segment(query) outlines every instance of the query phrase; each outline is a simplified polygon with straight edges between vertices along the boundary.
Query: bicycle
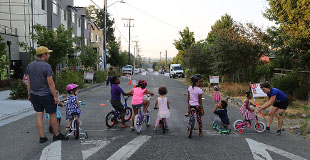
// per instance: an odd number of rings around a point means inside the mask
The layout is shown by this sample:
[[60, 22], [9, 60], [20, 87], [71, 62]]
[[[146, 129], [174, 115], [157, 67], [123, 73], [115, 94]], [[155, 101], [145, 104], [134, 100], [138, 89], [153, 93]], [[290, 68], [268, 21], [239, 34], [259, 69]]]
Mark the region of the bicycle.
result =
[[[163, 133], [164, 135], [167, 129], [165, 118], [161, 118], [159, 122], [160, 125], [162, 129]], [[155, 108], [153, 109], [157, 109], [159, 108]]]
[[[72, 114], [72, 121], [70, 125], [70, 129], [68, 133], [66, 133], [65, 138], [66, 139], [70, 138], [68, 137], [70, 136], [74, 136], [75, 138], [76, 139], [80, 139], [78, 138], [82, 135], [84, 135], [85, 139], [89, 138], [88, 137], [88, 136], [87, 132], [82, 132], [82, 130], [80, 126], [81, 125], [78, 120], [78, 114], [79, 113], [75, 112], [73, 113]], [[82, 101], [79, 101], [81, 105], [85, 105], [87, 104], [80, 102]]]
[[191, 138], [192, 137], [192, 133], [195, 125], [195, 121], [196, 109], [191, 107], [190, 112], [188, 124], [187, 130], [188, 128], [188, 138]]
[[213, 129], [217, 130], [219, 134], [230, 134], [231, 130], [231, 129], [220, 128], [220, 127], [215, 120], [212, 125]]
[[254, 127], [254, 128], [256, 132], [260, 133], [265, 131], [266, 130], [266, 126], [264, 122], [259, 121], [257, 116], [254, 117], [256, 118], [251, 120], [240, 120], [240, 119], [235, 121], [233, 125], [234, 129], [240, 133], [243, 133], [243, 131], [245, 128], [249, 128], [253, 125], [251, 125], [255, 119], [255, 124]]
[[[135, 117], [134, 122], [134, 126], [136, 130], [136, 131], [139, 135], [139, 132], [140, 134], [142, 127], [144, 121], [148, 127], [150, 123], [150, 118], [148, 108], [146, 111], [146, 115], [143, 114], [144, 106], [138, 109], [138, 113]], [[150, 95], [147, 95], [146, 99], [149, 100], [150, 100]], [[144, 118], [145, 117], [147, 118]]]
[[[113, 110], [107, 114], [106, 117], [106, 126], [109, 128], [111, 128], [118, 123], [122, 122], [121, 121], [121, 112], [120, 112], [117, 110]], [[132, 116], [132, 108], [128, 107], [127, 102], [127, 101], [129, 97], [130, 96], [123, 96], [124, 100], [123, 108], [125, 109], [125, 115], [124, 119], [126, 122], [130, 120]]]

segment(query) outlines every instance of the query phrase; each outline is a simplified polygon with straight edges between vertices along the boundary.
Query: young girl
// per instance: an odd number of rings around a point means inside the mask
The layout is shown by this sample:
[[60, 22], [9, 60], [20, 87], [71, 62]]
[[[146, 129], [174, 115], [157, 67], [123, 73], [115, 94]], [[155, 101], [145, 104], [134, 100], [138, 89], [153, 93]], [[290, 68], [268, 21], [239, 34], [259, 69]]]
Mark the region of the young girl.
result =
[[198, 87], [202, 87], [203, 83], [203, 79], [201, 75], [199, 74], [197, 74], [192, 77], [191, 78], [192, 84], [193, 85], [188, 88], [188, 114], [187, 112], [185, 116], [189, 116], [191, 107], [196, 109], [197, 120], [199, 127], [199, 136], [203, 136], [202, 131], [202, 125], [201, 116], [205, 115], [204, 114], [204, 111], [202, 103], [202, 96], [203, 92], [201, 88]]
[[[63, 107], [64, 105], [60, 100], [58, 104], [57, 103], [56, 113], [57, 121], [60, 126], [61, 118], [61, 113], [58, 107], [58, 106]], [[51, 124], [49, 127], [49, 132], [52, 133], [53, 133], [53, 130]], [[59, 91], [57, 90], [55, 90], [57, 98], [58, 96], [59, 98]], [[50, 119], [49, 113], [45, 113], [47, 114], [45, 115], [47, 119]]]
[[69, 122], [66, 128], [68, 131], [70, 128], [70, 126], [72, 122], [72, 115], [74, 112], [78, 113], [78, 120], [80, 124], [80, 116], [82, 112], [81, 113], [80, 106], [81, 106], [77, 97], [78, 89], [78, 85], [74, 84], [69, 84], [68, 86], [67, 84], [66, 91], [67, 91], [69, 95], [66, 100], [67, 100], [66, 109], [66, 120], [69, 120]]
[[163, 118], [166, 124], [166, 129], [168, 129], [168, 118], [170, 117], [170, 113], [168, 109], [170, 109], [168, 98], [164, 96], [168, 93], [168, 92], [166, 87], [160, 87], [158, 90], [158, 92], [160, 96], [156, 99], [155, 108], [153, 109], [159, 109], [159, 111], [157, 115], [157, 119], [156, 121], [154, 130], [157, 130], [158, 125], [160, 120]]
[[246, 93], [247, 99], [246, 98], [243, 102], [243, 104], [240, 108], [240, 111], [245, 120], [249, 122], [250, 124], [250, 120], [255, 119], [256, 117], [256, 116], [253, 109], [251, 109], [250, 105], [254, 105], [249, 101], [252, 99], [252, 93], [251, 91], [247, 91]]
[[128, 93], [129, 95], [133, 95], [131, 103], [132, 103], [132, 107], [134, 110], [134, 114], [132, 118], [132, 126], [130, 128], [134, 130], [134, 123], [135, 115], [138, 114], [138, 109], [142, 107], [144, 107], [144, 115], [149, 105], [149, 100], [144, 100], [144, 95], [147, 94], [154, 95], [154, 94], [146, 89], [147, 83], [147, 81], [143, 80], [139, 80], [138, 83], [137, 87], [132, 89], [133, 90]]
[[219, 92], [219, 88], [218, 85], [215, 85], [214, 87], [214, 91], [213, 100], [216, 106], [217, 103], [218, 105], [221, 100], [221, 97]]

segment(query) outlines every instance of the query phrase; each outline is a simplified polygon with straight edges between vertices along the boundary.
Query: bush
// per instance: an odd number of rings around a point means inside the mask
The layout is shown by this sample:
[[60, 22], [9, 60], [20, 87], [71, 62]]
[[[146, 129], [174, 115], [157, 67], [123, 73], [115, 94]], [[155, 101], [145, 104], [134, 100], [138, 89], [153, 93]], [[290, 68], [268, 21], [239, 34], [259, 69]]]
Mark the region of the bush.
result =
[[4, 80], [0, 80], [0, 88], [9, 88], [11, 85], [13, 81], [14, 83], [14, 79], [8, 79]]
[[223, 94], [223, 95], [228, 96], [245, 96], [245, 92], [249, 90], [249, 84], [247, 83], [224, 83], [220, 85], [220, 92], [224, 93]]
[[99, 70], [95, 72], [94, 77], [94, 81], [97, 83], [101, 83], [105, 81], [106, 81], [107, 77], [107, 73], [106, 72], [102, 70]]
[[299, 87], [298, 84], [298, 79], [297, 74], [293, 73], [291, 73], [284, 76], [277, 76], [271, 79], [271, 83], [274, 87], [283, 91], [292, 95], [297, 88]]
[[310, 93], [310, 88], [309, 84], [303, 83], [303, 85], [302, 85], [297, 89], [295, 90], [294, 94], [296, 97], [297, 98], [301, 100], [307, 100], [308, 96], [309, 91]]
[[10, 98], [14, 100], [19, 99], [26, 99], [28, 96], [27, 85], [21, 80], [17, 80], [13, 82], [12, 81], [10, 88], [11, 91], [10, 96], [11, 96]]
[[83, 88], [84, 86], [84, 77], [82, 72], [78, 71], [74, 71], [70, 69], [63, 69], [61, 73], [57, 74], [54, 78], [56, 89], [61, 93], [66, 93], [66, 91], [65, 89], [67, 85], [71, 83], [75, 83], [75, 84], [79, 85], [79, 88]]

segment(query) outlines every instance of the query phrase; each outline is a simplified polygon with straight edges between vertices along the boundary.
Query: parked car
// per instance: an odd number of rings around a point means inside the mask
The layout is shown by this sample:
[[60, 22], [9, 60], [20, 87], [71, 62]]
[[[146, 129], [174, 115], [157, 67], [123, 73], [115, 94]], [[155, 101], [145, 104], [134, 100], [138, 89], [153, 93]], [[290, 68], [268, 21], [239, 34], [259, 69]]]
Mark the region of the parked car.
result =
[[171, 64], [170, 66], [170, 70], [169, 74], [170, 78], [174, 78], [177, 77], [182, 78], [180, 77], [184, 78], [185, 76], [184, 77], [184, 72], [180, 64]]
[[127, 65], [123, 67], [122, 68], [122, 73], [125, 74], [133, 74], [133, 69], [132, 65]]

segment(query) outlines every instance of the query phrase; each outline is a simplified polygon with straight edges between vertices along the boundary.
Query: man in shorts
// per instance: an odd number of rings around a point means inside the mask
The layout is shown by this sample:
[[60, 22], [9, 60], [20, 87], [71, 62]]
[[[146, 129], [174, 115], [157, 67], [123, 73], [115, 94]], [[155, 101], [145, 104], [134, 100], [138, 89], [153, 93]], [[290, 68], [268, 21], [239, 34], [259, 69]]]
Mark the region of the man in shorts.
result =
[[43, 46], [41, 46], [36, 49], [37, 60], [30, 63], [27, 67], [27, 76], [28, 80], [27, 84], [28, 96], [29, 101], [31, 102], [36, 112], [36, 124], [40, 137], [40, 143], [44, 143], [48, 140], [44, 133], [43, 121], [44, 111], [50, 114], [50, 124], [52, 127], [54, 132], [53, 141], [59, 140], [63, 140], [65, 139], [64, 135], [59, 132], [59, 124], [57, 123], [56, 112], [57, 104], [59, 103], [57, 94], [56, 96], [55, 85], [52, 77], [53, 73], [51, 66], [47, 62], [50, 56], [51, 50]]

